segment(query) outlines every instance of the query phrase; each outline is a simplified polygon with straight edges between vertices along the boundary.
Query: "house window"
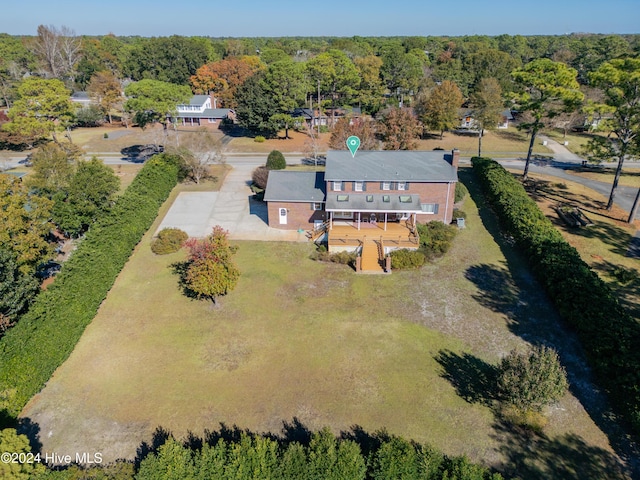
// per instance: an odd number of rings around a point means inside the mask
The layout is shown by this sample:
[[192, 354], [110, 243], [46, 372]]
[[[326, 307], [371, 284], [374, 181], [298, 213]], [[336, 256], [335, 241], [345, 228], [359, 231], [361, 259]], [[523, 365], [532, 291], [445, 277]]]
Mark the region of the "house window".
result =
[[437, 214], [438, 212], [438, 204], [430, 204], [424, 203], [426, 204], [421, 204], [421, 209], [424, 213], [433, 214]]
[[407, 183], [405, 182], [398, 182], [397, 187], [397, 188], [399, 191], [403, 191], [407, 190]]
[[349, 198], [349, 195], [338, 195], [337, 197], [337, 201], [340, 202], [348, 202]]
[[412, 200], [410, 195], [400, 195], [399, 198], [400, 202], [403, 203], [412, 203]]
[[335, 211], [337, 212], [333, 212], [333, 218], [338, 219], [351, 219], [353, 215], [352, 212], [342, 211]]
[[363, 192], [364, 190], [364, 182], [362, 181], [355, 181], [354, 184], [354, 191], [359, 192]]
[[388, 195], [383, 195], [383, 202], [388, 203], [390, 202], [390, 196]]
[[387, 191], [391, 189], [391, 182], [382, 182], [382, 184], [381, 188], [383, 191]]
[[372, 196], [374, 195], [367, 195], [366, 197], [366, 201], [369, 202], [373, 202], [374, 197]]
[[322, 210], [322, 203], [316, 202], [317, 203], [312, 203], [312, 208], [314, 211], [318, 211]]
[[334, 181], [333, 184], [333, 191], [342, 191], [342, 182], [340, 181]]

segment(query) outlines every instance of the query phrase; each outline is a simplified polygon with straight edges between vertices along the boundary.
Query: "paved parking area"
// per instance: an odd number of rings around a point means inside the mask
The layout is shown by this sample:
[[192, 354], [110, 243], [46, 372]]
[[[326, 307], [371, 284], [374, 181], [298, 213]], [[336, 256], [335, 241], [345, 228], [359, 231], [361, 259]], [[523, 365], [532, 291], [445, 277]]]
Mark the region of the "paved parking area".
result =
[[160, 224], [158, 231], [164, 228], [172, 227], [183, 229], [190, 237], [204, 237], [209, 234], [215, 225], [219, 225], [229, 232], [229, 238], [239, 240], [290, 241], [307, 241], [305, 232], [275, 229], [268, 227], [266, 205], [261, 202], [254, 201], [249, 186], [252, 170], [256, 167], [245, 165], [236, 165], [227, 175], [219, 192], [182, 192], [178, 196]]

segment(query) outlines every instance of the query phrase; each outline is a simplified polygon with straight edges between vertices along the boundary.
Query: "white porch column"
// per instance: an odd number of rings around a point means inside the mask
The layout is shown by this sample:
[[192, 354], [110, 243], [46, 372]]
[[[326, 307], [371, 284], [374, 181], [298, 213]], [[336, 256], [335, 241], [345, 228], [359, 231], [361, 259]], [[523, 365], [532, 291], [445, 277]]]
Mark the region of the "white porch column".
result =
[[387, 229], [387, 214], [388, 216], [387, 212], [385, 212], [384, 217], [384, 231], [388, 230]]
[[358, 212], [358, 218], [357, 225], [357, 229], [360, 230], [361, 214], [361, 212]]

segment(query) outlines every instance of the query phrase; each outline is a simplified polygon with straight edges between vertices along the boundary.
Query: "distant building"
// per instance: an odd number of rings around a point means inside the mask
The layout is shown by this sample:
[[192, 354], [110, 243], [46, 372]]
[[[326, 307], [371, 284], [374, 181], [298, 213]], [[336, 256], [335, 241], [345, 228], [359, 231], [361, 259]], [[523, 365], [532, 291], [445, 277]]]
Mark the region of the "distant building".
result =
[[225, 119], [235, 120], [235, 111], [231, 109], [221, 108], [215, 108], [215, 100], [212, 107], [212, 97], [208, 95], [194, 95], [188, 104], [180, 104], [176, 106], [176, 115], [170, 120], [174, 123], [190, 126], [199, 126], [211, 124], [216, 124]]

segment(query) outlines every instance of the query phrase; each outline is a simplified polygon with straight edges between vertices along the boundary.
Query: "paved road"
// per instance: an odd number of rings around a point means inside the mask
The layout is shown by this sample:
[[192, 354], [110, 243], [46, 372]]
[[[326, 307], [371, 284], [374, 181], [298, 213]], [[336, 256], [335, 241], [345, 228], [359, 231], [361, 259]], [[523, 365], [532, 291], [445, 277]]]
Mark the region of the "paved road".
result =
[[[545, 136], [541, 136], [540, 141], [547, 141], [547, 145], [553, 152], [553, 161], [534, 161], [530, 166], [530, 171], [580, 183], [607, 197], [610, 192], [611, 184], [587, 179], [566, 173], [566, 170], [580, 166], [583, 161], [581, 157], [571, 152], [563, 145]], [[256, 167], [265, 164], [267, 154], [245, 153], [231, 153], [226, 156], [226, 162], [235, 167]], [[635, 188], [620, 186], [614, 202], [629, 213], [637, 192]], [[123, 157], [118, 152], [89, 152], [86, 157], [95, 155], [109, 165], [126, 164], [136, 163], [134, 159]], [[522, 158], [505, 158], [496, 160], [506, 167], [524, 169], [524, 162]], [[0, 160], [0, 166], [15, 167], [19, 166], [26, 156], [14, 156]], [[304, 157], [301, 152], [285, 154], [288, 163], [300, 163]], [[632, 162], [628, 161], [624, 164], [629, 167], [640, 167], [640, 162]], [[460, 163], [468, 163], [469, 159], [462, 158]]]

